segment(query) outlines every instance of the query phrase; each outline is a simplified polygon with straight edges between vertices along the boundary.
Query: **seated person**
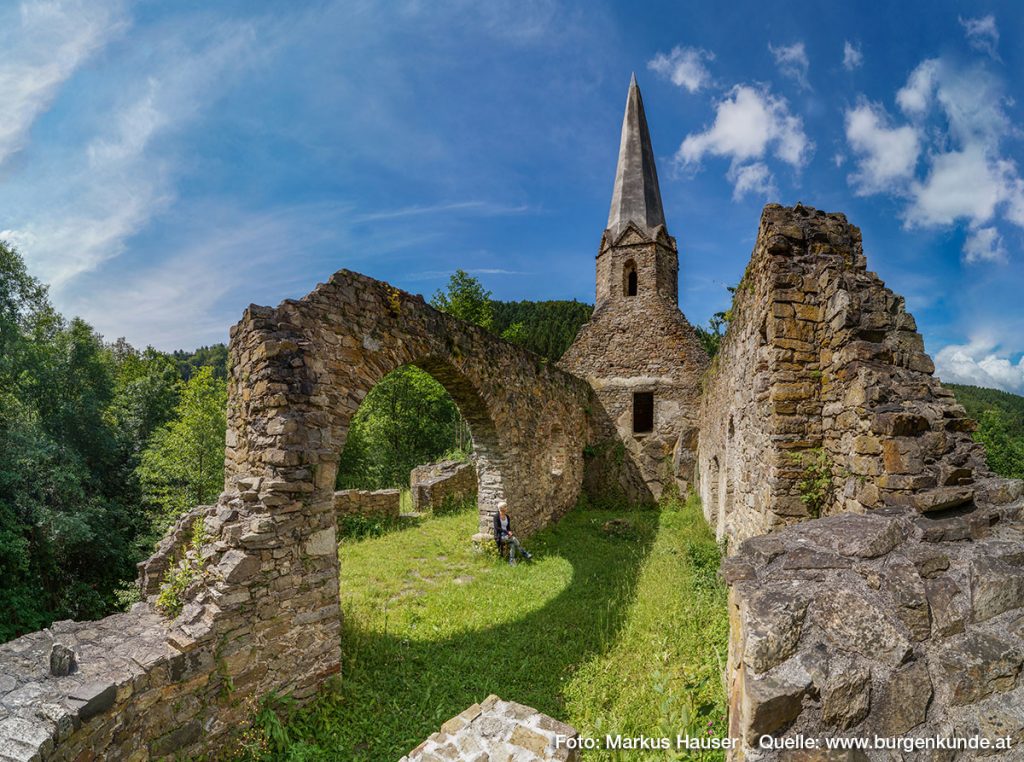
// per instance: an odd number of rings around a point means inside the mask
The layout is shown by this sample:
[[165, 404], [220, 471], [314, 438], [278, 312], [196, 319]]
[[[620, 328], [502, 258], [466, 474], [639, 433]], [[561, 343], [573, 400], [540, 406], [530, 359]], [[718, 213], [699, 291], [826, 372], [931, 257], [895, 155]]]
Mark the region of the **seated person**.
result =
[[509, 554], [509, 564], [514, 566], [517, 562], [516, 555], [517, 550], [528, 561], [532, 560], [532, 555], [523, 548], [511, 530], [511, 522], [506, 510], [507, 504], [503, 501], [498, 503], [498, 512], [494, 516], [493, 523], [495, 541], [501, 554], [507, 549]]

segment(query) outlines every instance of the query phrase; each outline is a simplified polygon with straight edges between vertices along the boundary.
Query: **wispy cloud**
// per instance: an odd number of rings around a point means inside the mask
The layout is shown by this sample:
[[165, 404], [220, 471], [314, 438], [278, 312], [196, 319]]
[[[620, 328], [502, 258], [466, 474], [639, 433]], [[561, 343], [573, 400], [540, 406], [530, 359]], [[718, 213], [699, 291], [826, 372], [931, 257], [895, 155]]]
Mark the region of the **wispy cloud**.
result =
[[32, 125], [51, 105], [60, 88], [88, 58], [129, 25], [120, 0], [69, 0], [64, 2], [24, 2], [0, 12], [0, 48], [4, 51], [0, 66], [0, 101], [3, 105], [3, 118], [0, 122], [0, 164], [26, 145]]
[[848, 41], [844, 41], [842, 66], [848, 71], [852, 71], [863, 65], [863, 54], [860, 45], [856, 45]]
[[[516, 276], [533, 274], [528, 271], [511, 270], [500, 268], [463, 268], [464, 271], [471, 275], [512, 275]], [[430, 270], [414, 272], [407, 275], [406, 279], [411, 281], [428, 280], [450, 276], [456, 268], [448, 270]]]
[[[346, 250], [356, 248], [332, 230], [330, 220], [345, 213], [345, 208], [316, 204], [254, 212], [207, 202], [187, 204], [176, 211], [170, 225], [180, 233], [153, 258], [130, 267], [111, 267], [83, 275], [83, 287], [65, 296], [66, 309], [86, 319], [109, 340], [123, 335], [139, 347], [148, 344], [167, 350], [226, 340], [228, 327], [237, 320], [244, 306], [254, 301], [270, 303], [308, 291], [315, 278], [330, 275], [315, 270], [316, 252], [326, 246]], [[305, 270], [298, 274], [289, 265], [297, 259], [308, 263]]]
[[809, 61], [804, 42], [798, 42], [791, 45], [775, 47], [769, 43], [769, 50], [773, 56], [780, 71], [783, 75], [795, 81], [802, 90], [811, 90], [808, 79]]
[[169, 43], [155, 51], [156, 64], [126, 87], [128, 94], [114, 106], [103, 131], [86, 143], [67, 172], [56, 181], [50, 177], [41, 182], [53, 184], [33, 189], [41, 201], [0, 235], [16, 244], [37, 273], [58, 292], [76, 277], [123, 253], [127, 241], [163, 210], [175, 196], [174, 179], [182, 157], [158, 148], [159, 140], [191, 123], [220, 91], [233, 69], [244, 64], [253, 38], [251, 27], [234, 25], [229, 28], [207, 30], [198, 36], [198, 48], [182, 49], [179, 44]]
[[355, 216], [354, 222], [364, 222], [384, 220], [393, 220], [418, 216], [464, 212], [486, 216], [492, 216], [515, 215], [529, 212], [531, 208], [527, 205], [510, 205], [481, 201], [462, 201], [430, 205], [416, 205], [395, 209], [364, 213]]
[[984, 262], [1006, 262], [1007, 254], [1002, 238], [994, 227], [985, 227], [973, 230], [968, 234], [963, 247], [964, 258], [967, 263]]
[[998, 51], [999, 34], [994, 15], [990, 14], [979, 18], [959, 18], [959, 22], [964, 28], [966, 37], [970, 45], [976, 49], [984, 52], [994, 59], [999, 60]]

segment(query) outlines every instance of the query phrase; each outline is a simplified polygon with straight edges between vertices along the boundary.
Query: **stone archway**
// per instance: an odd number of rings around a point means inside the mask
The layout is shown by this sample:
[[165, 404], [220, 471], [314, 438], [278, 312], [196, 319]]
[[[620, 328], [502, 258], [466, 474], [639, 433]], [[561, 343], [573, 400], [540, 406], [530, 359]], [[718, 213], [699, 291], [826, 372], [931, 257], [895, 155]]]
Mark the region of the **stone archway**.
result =
[[[446, 388], [471, 426], [477, 462], [481, 529], [488, 530], [498, 500], [506, 500], [521, 532], [528, 535], [563, 514], [576, 502], [582, 482], [589, 388], [582, 380], [547, 364], [542, 358], [430, 307], [421, 299], [364, 276], [342, 270], [301, 300], [288, 300], [275, 309], [252, 307], [232, 332], [225, 492], [220, 501], [238, 511], [216, 540], [248, 557], [259, 553], [260, 571], [246, 579], [216, 581], [195, 603], [205, 609], [225, 592], [240, 599], [238, 618], [266, 635], [252, 637], [264, 673], [260, 687], [300, 695], [313, 690], [326, 675], [338, 670], [338, 567], [333, 485], [351, 418], [370, 389], [396, 367], [413, 364], [431, 374]], [[556, 429], [561, 434], [551, 441], [543, 435]]]

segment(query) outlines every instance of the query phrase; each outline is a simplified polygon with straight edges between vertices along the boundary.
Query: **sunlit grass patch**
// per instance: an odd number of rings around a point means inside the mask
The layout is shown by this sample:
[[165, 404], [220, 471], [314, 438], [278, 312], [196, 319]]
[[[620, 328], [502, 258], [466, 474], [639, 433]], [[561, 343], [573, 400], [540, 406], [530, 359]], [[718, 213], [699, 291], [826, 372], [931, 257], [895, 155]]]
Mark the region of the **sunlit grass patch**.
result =
[[[727, 634], [725, 591], [717, 579], [718, 550], [695, 504], [650, 511], [576, 509], [555, 525], [525, 541], [537, 561], [512, 567], [496, 558], [475, 552], [469, 540], [478, 525], [475, 510], [431, 518], [417, 526], [376, 537], [343, 542], [340, 549], [343, 671], [339, 682], [304, 711], [285, 710], [265, 758], [390, 760], [400, 758], [451, 716], [491, 693], [529, 705], [576, 726], [585, 734], [673, 735], [678, 732], [723, 732], [725, 698], [720, 678]], [[586, 759], [611, 758], [602, 751]]]

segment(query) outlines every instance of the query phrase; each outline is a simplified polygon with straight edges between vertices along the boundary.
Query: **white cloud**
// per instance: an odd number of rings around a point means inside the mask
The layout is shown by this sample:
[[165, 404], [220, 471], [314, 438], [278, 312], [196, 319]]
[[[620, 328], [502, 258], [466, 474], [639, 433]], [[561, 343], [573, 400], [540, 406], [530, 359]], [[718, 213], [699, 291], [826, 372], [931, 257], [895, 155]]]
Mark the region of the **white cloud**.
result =
[[834, 154], [832, 161], [835, 167], [840, 169], [846, 161], [846, 156], [840, 152]]
[[684, 88], [691, 93], [695, 93], [708, 85], [712, 78], [704, 62], [714, 60], [714, 54], [703, 49], [677, 46], [668, 54], [658, 53], [647, 65], [649, 69], [669, 79], [676, 85]]
[[859, 195], [901, 190], [913, 176], [920, 150], [920, 143], [917, 131], [912, 126], [890, 127], [888, 116], [882, 107], [866, 102], [862, 102], [845, 113], [845, 131], [847, 140], [857, 156], [857, 171], [849, 176], [849, 180]]
[[0, 15], [0, 49], [4, 50], [0, 64], [0, 101], [3, 105], [3, 118], [0, 122], [0, 164], [27, 144], [30, 130], [36, 119], [49, 108], [64, 82], [93, 54], [104, 46], [127, 25], [120, 0], [86, 0], [68, 2], [24, 2], [15, 13], [13, 6]]
[[804, 132], [801, 119], [791, 114], [786, 100], [773, 95], [765, 89], [759, 89], [746, 85], [736, 85], [717, 105], [714, 123], [703, 132], [690, 134], [685, 137], [676, 155], [676, 161], [688, 165], [699, 164], [706, 155], [728, 157], [731, 161], [727, 177], [734, 187], [733, 198], [737, 200], [750, 193], [770, 197], [778, 194], [773, 177], [764, 159], [770, 154], [797, 169], [806, 163], [814, 147]]
[[935, 357], [937, 375], [945, 382], [967, 384], [998, 389], [1019, 394], [1024, 393], [1024, 356], [1015, 363], [1008, 357], [996, 353], [997, 348], [992, 341], [983, 339], [972, 339], [967, 345], [949, 345], [938, 352]]
[[1001, 237], [995, 227], [985, 227], [970, 231], [963, 245], [964, 261], [968, 263], [987, 262], [1006, 262], [1006, 251]]
[[914, 69], [896, 96], [897, 103], [911, 123], [895, 126], [882, 106], [864, 101], [846, 112], [846, 135], [849, 146], [858, 156], [857, 171], [847, 178], [858, 194], [885, 193], [906, 200], [901, 215], [906, 227], [939, 227], [967, 223], [968, 231], [963, 249], [964, 263], [1007, 261], [1007, 251], [997, 225], [1001, 220], [1024, 227], [1024, 185], [1015, 160], [1002, 148], [1006, 139], [1021, 134], [1006, 112], [1012, 102], [1005, 96], [1003, 83], [979, 63], [962, 67], [942, 59], [925, 59]]
[[737, 163], [762, 159], [770, 151], [779, 159], [795, 167], [804, 166], [814, 146], [804, 132], [801, 119], [791, 114], [785, 99], [747, 85], [737, 85], [717, 104], [714, 123], [704, 132], [687, 135], [677, 154], [677, 158], [686, 163], [698, 163], [708, 154], [728, 157]]
[[959, 18], [959, 22], [964, 28], [968, 43], [976, 49], [986, 53], [994, 59], [998, 59], [997, 47], [999, 40], [999, 33], [994, 16], [990, 14], [979, 18]]
[[919, 64], [911, 74], [906, 85], [897, 92], [896, 99], [902, 111], [909, 116], [917, 116], [922, 114], [928, 109], [935, 86], [935, 78], [939, 62], [935, 59], [928, 59]]
[[774, 179], [767, 165], [762, 162], [755, 162], [750, 164], [733, 166], [728, 173], [729, 180], [734, 184], [733, 199], [737, 201], [749, 193], [766, 198], [771, 198], [777, 196], [778, 192], [774, 184]]
[[969, 145], [965, 149], [935, 155], [925, 181], [911, 183], [912, 201], [905, 214], [907, 226], [929, 226], [948, 225], [964, 218], [974, 225], [980, 225], [992, 219], [1000, 202], [1006, 198], [1008, 177], [1012, 170], [1005, 162], [990, 161], [984, 150], [978, 145]]
[[36, 195], [44, 199], [1, 234], [17, 245], [33, 270], [58, 293], [78, 276], [123, 253], [127, 241], [167, 206], [174, 196], [173, 181], [179, 159], [155, 148], [157, 140], [192, 121], [229, 80], [229, 72], [244, 62], [252, 40], [252, 29], [236, 25], [210, 31], [204, 48], [186, 51], [169, 42], [151, 70], [142, 73], [138, 81], [125, 87], [129, 94], [109, 114], [104, 132], [88, 141], [76, 163], [69, 163], [56, 188], [36, 188]]
[[854, 44], [849, 41], [844, 41], [843, 56], [842, 64], [844, 69], [851, 71], [860, 67], [863, 63], [863, 54], [860, 46]]
[[811, 89], [807, 77], [809, 66], [809, 62], [804, 43], [798, 42], [791, 45], [775, 47], [769, 43], [769, 48], [781, 73], [797, 82], [801, 89]]

